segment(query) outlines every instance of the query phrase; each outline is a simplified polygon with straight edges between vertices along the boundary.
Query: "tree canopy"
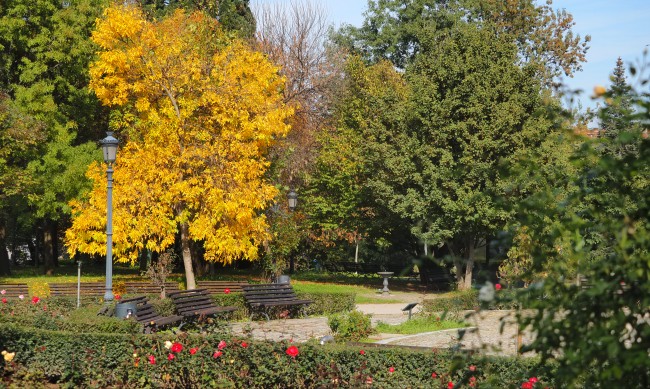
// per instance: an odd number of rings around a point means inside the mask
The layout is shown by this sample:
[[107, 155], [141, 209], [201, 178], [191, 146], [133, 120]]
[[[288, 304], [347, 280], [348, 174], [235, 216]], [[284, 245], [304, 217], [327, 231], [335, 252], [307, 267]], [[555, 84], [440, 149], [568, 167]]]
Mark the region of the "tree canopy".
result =
[[[278, 76], [278, 70], [260, 53], [253, 51], [240, 41], [227, 37], [214, 20], [199, 12], [188, 14], [178, 9], [171, 17], [149, 22], [139, 8], [128, 6], [108, 7], [92, 36], [101, 50], [91, 68], [91, 87], [104, 104], [121, 109], [122, 114], [116, 124], [126, 142], [119, 152], [115, 170], [115, 256], [124, 260], [134, 260], [143, 247], [160, 253], [173, 244], [176, 234], [180, 233], [188, 288], [195, 287], [189, 245], [191, 240], [203, 242], [206, 260], [228, 263], [237, 258], [256, 259], [258, 246], [268, 237], [265, 218], [261, 212], [276, 195], [277, 189], [265, 181], [264, 176], [268, 163], [263, 156], [274, 139], [284, 136], [289, 128], [284, 122], [292, 113], [282, 102], [280, 93], [284, 80]], [[87, 201], [75, 202], [73, 224], [66, 234], [70, 252], [104, 253], [105, 200], [106, 190], [101, 166], [92, 165], [87, 174], [94, 184]]]

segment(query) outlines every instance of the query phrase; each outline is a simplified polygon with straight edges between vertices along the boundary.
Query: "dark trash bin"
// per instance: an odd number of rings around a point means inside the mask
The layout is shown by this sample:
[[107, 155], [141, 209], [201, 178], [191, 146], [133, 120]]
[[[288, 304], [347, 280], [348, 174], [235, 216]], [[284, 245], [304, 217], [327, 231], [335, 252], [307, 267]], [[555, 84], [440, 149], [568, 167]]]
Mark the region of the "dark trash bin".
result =
[[136, 311], [136, 303], [130, 302], [126, 303], [118, 303], [116, 307], [116, 311], [115, 313], [116, 317], [121, 318], [128, 318], [134, 315]]

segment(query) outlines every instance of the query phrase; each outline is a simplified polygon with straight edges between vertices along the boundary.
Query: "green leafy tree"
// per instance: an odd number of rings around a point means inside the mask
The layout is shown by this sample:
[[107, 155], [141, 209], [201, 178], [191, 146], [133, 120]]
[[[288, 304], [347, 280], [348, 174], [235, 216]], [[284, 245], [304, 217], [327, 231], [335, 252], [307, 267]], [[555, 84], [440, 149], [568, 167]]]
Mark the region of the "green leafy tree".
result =
[[[572, 180], [576, 191], [550, 208], [548, 199], [554, 197], [558, 186], [551, 186], [531, 197], [523, 211], [519, 213], [521, 223], [527, 226], [533, 240], [540, 243], [533, 245], [533, 271], [545, 270], [550, 273], [543, 283], [533, 284], [523, 297], [534, 313], [521, 318], [523, 325], [529, 325], [536, 334], [535, 340], [524, 350], [534, 350], [545, 360], [559, 360], [556, 380], [561, 387], [572, 387], [584, 381], [595, 387], [619, 387], [644, 388], [650, 386], [650, 309], [650, 284], [649, 237], [650, 143], [638, 130], [636, 138], [626, 134], [626, 129], [636, 127], [650, 118], [647, 98], [632, 97], [630, 101], [634, 114], [620, 116], [620, 133], [611, 141], [624, 148], [634, 144], [638, 152], [619, 155], [603, 154], [598, 142], [585, 142], [572, 160], [580, 174]], [[576, 263], [580, 272], [588, 281], [587, 287], [581, 287], [565, 276]], [[549, 267], [548, 256], [560, 258]], [[634, 199], [635, 207], [630, 207], [629, 198]], [[601, 120], [606, 119], [601, 111]], [[608, 179], [595, 179], [604, 176]]]
[[190, 11], [194, 10], [201, 11], [218, 20], [224, 29], [235, 32], [240, 38], [251, 38], [255, 35], [256, 25], [255, 18], [250, 8], [250, 0], [140, 0], [138, 2], [143, 9], [147, 10], [155, 16], [160, 17], [170, 15], [177, 9], [184, 9]]
[[38, 153], [33, 155], [26, 172], [31, 175], [30, 186], [24, 187], [21, 193], [29, 202], [21, 219], [31, 221], [35, 230], [43, 231], [43, 252], [47, 271], [51, 271], [56, 264], [59, 223], [67, 223], [68, 201], [77, 196], [86, 188], [86, 180], [83, 174], [89, 161], [100, 157], [94, 141], [102, 137], [108, 123], [107, 112], [88, 88], [88, 65], [94, 56], [95, 47], [89, 38], [94, 22], [108, 2], [103, 0], [83, 0], [72, 2], [48, 0], [29, 1], [25, 0], [13, 0], [3, 3], [0, 12], [0, 86], [24, 113], [41, 123], [46, 136], [38, 145]]
[[6, 94], [0, 94], [0, 275], [10, 274], [9, 259], [7, 253], [7, 242], [11, 238], [9, 225], [13, 227], [14, 233], [19, 229], [20, 222], [24, 222], [30, 218], [23, 213], [28, 206], [26, 199], [23, 195], [32, 184], [32, 178], [27, 171], [27, 165], [38, 151], [38, 144], [44, 140], [44, 127], [42, 123], [29, 116], [24, 114]]
[[459, 23], [445, 35], [432, 37], [406, 72], [406, 77], [412, 88], [408, 123], [400, 128], [400, 133], [387, 138], [386, 147], [390, 147], [384, 155], [393, 155], [376, 174], [371, 186], [380, 199], [386, 199], [387, 205], [413, 220], [424, 220], [413, 229], [416, 234], [430, 242], [444, 242], [451, 254], [459, 288], [465, 289], [471, 286], [475, 250], [489, 236], [504, 228], [512, 212], [500, 199], [516, 202], [520, 198], [519, 193], [509, 191], [510, 180], [504, 170], [544, 143], [553, 133], [551, 123], [543, 112], [549, 102], [533, 67], [519, 67], [517, 48], [508, 34], [496, 34], [493, 29], [475, 24]]
[[570, 31], [574, 24], [572, 16], [563, 10], [553, 10], [551, 0], [543, 6], [532, 0], [501, 1], [497, 0], [388, 0], [374, 1], [370, 0], [362, 27], [344, 26], [335, 36], [335, 40], [340, 44], [362, 54], [368, 59], [376, 62], [382, 59], [387, 59], [400, 68], [406, 68], [408, 64], [414, 61], [434, 32], [441, 34], [450, 29], [461, 19], [473, 24], [491, 24], [494, 29], [513, 35], [520, 55], [517, 59], [523, 63], [534, 64], [539, 74], [548, 80], [563, 73], [569, 75], [580, 69], [580, 64], [584, 62], [590, 36], [583, 38]]
[[330, 132], [324, 132], [319, 140], [320, 148], [314, 172], [307, 177], [306, 200], [305, 208], [317, 239], [325, 243], [348, 242], [355, 245], [355, 260], [358, 260], [359, 244], [366, 239], [371, 247], [380, 242], [391, 252], [398, 248], [397, 241], [404, 242], [410, 240], [397, 232], [401, 230], [410, 235], [407, 225], [400, 215], [378, 201], [372, 188], [376, 168], [392, 161], [398, 156], [385, 153], [390, 151], [384, 143], [394, 128], [403, 122], [402, 114], [408, 99], [409, 88], [402, 76], [386, 61], [370, 66], [365, 65], [360, 57], [354, 56], [347, 61], [344, 85], [337, 96], [334, 111], [335, 129]]

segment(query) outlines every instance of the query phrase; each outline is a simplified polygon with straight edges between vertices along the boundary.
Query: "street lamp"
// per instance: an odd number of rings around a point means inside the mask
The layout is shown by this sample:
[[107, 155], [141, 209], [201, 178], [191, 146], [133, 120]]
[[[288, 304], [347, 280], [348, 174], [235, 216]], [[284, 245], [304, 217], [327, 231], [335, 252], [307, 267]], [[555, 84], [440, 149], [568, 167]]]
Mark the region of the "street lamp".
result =
[[[298, 197], [296, 192], [292, 188], [288, 194], [287, 195], [289, 211], [292, 212], [296, 209], [297, 203], [297, 199]], [[292, 254], [290, 257], [290, 274], [293, 274], [294, 270], [294, 258]]]
[[112, 210], [113, 164], [116, 159], [116, 155], [119, 142], [114, 136], [112, 132], [107, 132], [106, 138], [102, 139], [101, 142], [104, 160], [107, 164], [107, 213], [106, 236], [107, 240], [106, 257], [106, 281], [104, 298], [105, 302], [109, 302], [113, 300], [112, 285]]
[[291, 189], [287, 196], [288, 200], [288, 206], [290, 211], [294, 211], [297, 205], [297, 199], [298, 197], [296, 192], [292, 189]]

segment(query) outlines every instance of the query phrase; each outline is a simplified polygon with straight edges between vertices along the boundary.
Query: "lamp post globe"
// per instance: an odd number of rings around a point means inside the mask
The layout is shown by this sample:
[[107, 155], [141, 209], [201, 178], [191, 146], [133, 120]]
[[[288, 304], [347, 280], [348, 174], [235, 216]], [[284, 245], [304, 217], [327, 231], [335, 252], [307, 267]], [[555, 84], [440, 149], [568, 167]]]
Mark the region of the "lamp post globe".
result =
[[298, 197], [296, 192], [292, 189], [291, 189], [287, 196], [288, 200], [288, 206], [290, 211], [294, 211], [296, 209], [297, 205], [297, 199]]
[[113, 164], [115, 162], [116, 158], [119, 141], [114, 137], [112, 132], [107, 132], [107, 136], [100, 141], [102, 148], [104, 160], [107, 164], [107, 212], [106, 235], [107, 246], [106, 249], [106, 279], [104, 300], [108, 303], [112, 301], [114, 297], [112, 291], [112, 212]]

